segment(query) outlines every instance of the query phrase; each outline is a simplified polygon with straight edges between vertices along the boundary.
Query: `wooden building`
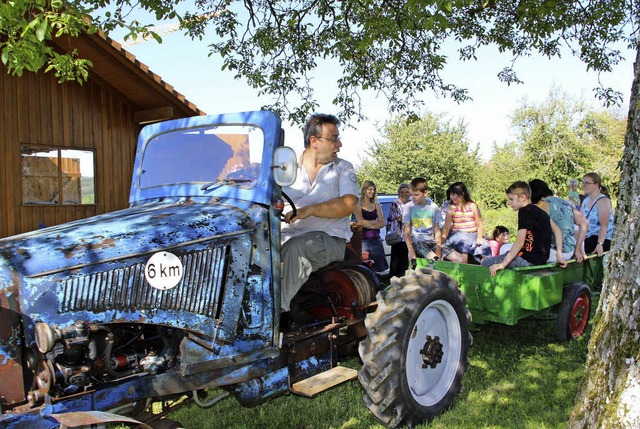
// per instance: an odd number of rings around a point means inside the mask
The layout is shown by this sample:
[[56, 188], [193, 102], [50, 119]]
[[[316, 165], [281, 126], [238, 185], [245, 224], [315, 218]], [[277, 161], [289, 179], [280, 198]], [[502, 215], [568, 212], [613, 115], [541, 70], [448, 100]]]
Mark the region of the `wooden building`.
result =
[[81, 85], [75, 82], [59, 84], [53, 73], [26, 73], [21, 77], [11, 76], [0, 62], [0, 238], [120, 209], [127, 207], [137, 137], [143, 125], [158, 121], [204, 114], [117, 43], [100, 34], [60, 39], [53, 44], [61, 51], [77, 49], [80, 56], [93, 62], [88, 81]]

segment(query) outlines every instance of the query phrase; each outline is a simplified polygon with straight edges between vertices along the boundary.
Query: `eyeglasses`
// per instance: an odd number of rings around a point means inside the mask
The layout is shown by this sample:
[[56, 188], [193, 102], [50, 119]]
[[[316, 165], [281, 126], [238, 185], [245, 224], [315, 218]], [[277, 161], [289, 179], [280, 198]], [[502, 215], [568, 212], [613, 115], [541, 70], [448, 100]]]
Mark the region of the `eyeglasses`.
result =
[[333, 137], [328, 137], [316, 136], [316, 138], [321, 139], [327, 140], [335, 144], [339, 142], [341, 142], [341, 138], [339, 136]]
[[583, 180], [582, 184], [585, 185], [591, 185], [596, 183], [593, 182], [584, 182]]

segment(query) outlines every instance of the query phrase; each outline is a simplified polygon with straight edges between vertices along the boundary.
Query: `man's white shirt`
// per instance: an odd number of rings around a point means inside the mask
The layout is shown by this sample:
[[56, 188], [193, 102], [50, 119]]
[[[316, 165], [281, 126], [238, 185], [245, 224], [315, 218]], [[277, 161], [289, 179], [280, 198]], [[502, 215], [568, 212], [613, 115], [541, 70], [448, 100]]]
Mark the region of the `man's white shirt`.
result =
[[[352, 163], [339, 158], [322, 166], [318, 172], [315, 182], [312, 184], [302, 164], [299, 165], [295, 183], [282, 189], [289, 196], [298, 208], [325, 202], [335, 198], [350, 194], [358, 197], [359, 191], [358, 181]], [[343, 238], [349, 242], [352, 234], [349, 224], [349, 215], [339, 219], [322, 218], [313, 216], [302, 220], [298, 220], [291, 224], [283, 224], [281, 231], [283, 243], [291, 237], [298, 236], [310, 231], [322, 231], [332, 236]]]

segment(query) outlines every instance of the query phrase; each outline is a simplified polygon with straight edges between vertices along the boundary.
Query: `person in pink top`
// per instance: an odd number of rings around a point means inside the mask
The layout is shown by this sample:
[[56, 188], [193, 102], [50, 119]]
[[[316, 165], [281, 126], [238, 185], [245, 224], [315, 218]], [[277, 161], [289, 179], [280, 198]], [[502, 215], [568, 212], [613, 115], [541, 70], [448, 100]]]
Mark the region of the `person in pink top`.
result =
[[497, 225], [494, 230], [491, 238], [483, 239], [483, 244], [477, 247], [474, 253], [474, 257], [477, 262], [481, 263], [485, 257], [494, 257], [507, 252], [511, 246], [510, 239], [510, 232], [508, 228], [501, 225]]
[[508, 228], [501, 225], [495, 227], [493, 234], [493, 238], [490, 240], [488, 240], [488, 244], [491, 251], [491, 256], [496, 256], [500, 255], [500, 250], [503, 245], [510, 243], [510, 232]]
[[467, 263], [469, 254], [473, 254], [477, 246], [483, 244], [483, 221], [478, 207], [472, 200], [464, 182], [456, 182], [449, 188], [451, 191], [450, 196], [451, 202], [446, 214], [442, 235], [442, 239], [445, 244], [444, 246], [451, 250], [444, 258], [454, 262], [463, 263]]

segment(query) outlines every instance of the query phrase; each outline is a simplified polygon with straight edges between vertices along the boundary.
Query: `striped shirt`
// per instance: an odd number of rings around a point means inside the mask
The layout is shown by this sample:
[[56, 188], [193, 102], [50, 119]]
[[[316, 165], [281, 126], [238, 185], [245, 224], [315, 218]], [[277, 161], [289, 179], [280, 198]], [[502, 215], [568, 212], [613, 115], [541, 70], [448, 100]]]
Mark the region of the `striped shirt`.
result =
[[465, 207], [461, 209], [458, 205], [453, 205], [452, 223], [452, 228], [454, 231], [477, 232], [478, 228], [476, 221], [474, 212], [474, 208], [477, 207], [475, 203], [469, 202]]

